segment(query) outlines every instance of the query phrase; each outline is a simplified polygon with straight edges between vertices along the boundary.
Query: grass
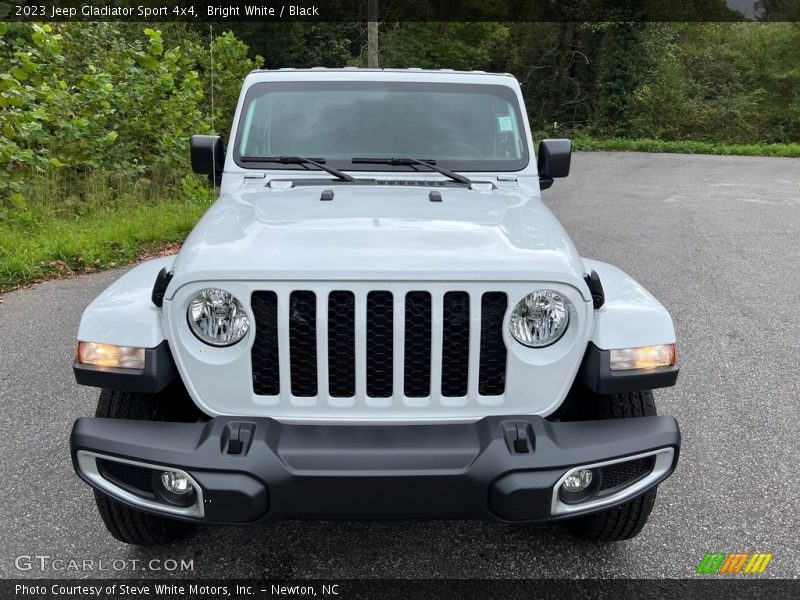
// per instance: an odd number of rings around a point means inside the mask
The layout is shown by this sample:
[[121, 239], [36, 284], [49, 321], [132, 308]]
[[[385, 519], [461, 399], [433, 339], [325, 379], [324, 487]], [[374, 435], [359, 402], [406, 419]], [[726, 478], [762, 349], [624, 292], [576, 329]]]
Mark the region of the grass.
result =
[[68, 181], [48, 175], [32, 178], [15, 206], [4, 205], [0, 210], [0, 293], [20, 286], [50, 278], [69, 276], [125, 265], [168, 244], [182, 242], [210, 203], [207, 191], [195, 182], [156, 181], [146, 180], [126, 181], [107, 176], [90, 175], [78, 181]]
[[618, 138], [600, 139], [581, 136], [573, 137], [573, 149], [585, 151], [649, 152], [752, 156], [781, 157], [800, 157], [800, 143], [762, 144], [724, 144], [711, 142], [693, 141], [666, 141], [651, 139], [626, 139]]

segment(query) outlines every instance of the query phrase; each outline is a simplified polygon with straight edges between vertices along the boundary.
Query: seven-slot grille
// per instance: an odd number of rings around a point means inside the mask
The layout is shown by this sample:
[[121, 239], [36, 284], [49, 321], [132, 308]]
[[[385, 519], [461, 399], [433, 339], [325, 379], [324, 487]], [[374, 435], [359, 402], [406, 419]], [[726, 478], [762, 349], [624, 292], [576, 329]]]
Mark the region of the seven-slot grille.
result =
[[[353, 398], [359, 389], [358, 377], [368, 398], [390, 401], [392, 397], [419, 399], [436, 395], [445, 398], [464, 398], [470, 393], [470, 377], [474, 393], [483, 396], [499, 396], [505, 393], [506, 350], [501, 331], [507, 305], [505, 292], [489, 291], [472, 295], [463, 291], [449, 291], [439, 295], [426, 291], [395, 292], [383, 290], [369, 291], [359, 302], [352, 291], [340, 290], [320, 292], [297, 290], [286, 296], [287, 306], [280, 308], [278, 296], [274, 291], [253, 291], [251, 304], [255, 320], [255, 339], [251, 354], [254, 394], [273, 397], [286, 392], [298, 398], [326, 395], [334, 399]], [[288, 380], [281, 380], [281, 343], [288, 344], [288, 363]], [[281, 336], [281, 318], [288, 318], [288, 335]], [[470, 372], [471, 352], [477, 355]], [[359, 331], [365, 340], [358, 344]], [[358, 358], [359, 347], [365, 356]]]

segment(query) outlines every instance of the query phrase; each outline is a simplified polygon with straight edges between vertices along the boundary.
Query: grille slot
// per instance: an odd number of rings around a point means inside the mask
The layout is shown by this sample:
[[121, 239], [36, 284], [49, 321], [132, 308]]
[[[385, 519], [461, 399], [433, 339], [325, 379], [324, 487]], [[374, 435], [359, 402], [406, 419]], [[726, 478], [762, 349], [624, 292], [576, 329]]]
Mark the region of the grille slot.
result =
[[465, 292], [447, 292], [443, 299], [443, 310], [442, 369], [441, 392], [443, 397], [461, 397], [467, 395], [468, 383], [469, 348], [470, 326], [470, 302], [469, 295]]
[[502, 395], [505, 390], [505, 377], [507, 353], [503, 339], [503, 332], [502, 327], [507, 305], [507, 295], [502, 292], [488, 292], [483, 294], [481, 301], [481, 323], [479, 376], [478, 389], [480, 394], [488, 396]]
[[404, 392], [406, 397], [413, 398], [427, 397], [430, 393], [432, 317], [431, 293], [420, 291], [408, 292], [405, 301], [405, 335], [404, 368]]
[[289, 327], [291, 388], [293, 396], [302, 397], [312, 397], [317, 395], [318, 384], [317, 379], [316, 318], [316, 294], [311, 291], [294, 291], [290, 297]]
[[651, 456], [601, 467], [602, 475], [601, 484], [599, 490], [602, 491], [630, 484], [651, 472], [655, 463], [655, 457]]
[[254, 393], [260, 395], [278, 395], [280, 391], [278, 336], [277, 293], [270, 291], [257, 291], [251, 295], [251, 305], [256, 324], [256, 333], [251, 355], [253, 386]]
[[334, 291], [329, 294], [328, 309], [328, 352], [329, 392], [332, 397], [342, 398], [355, 396], [355, 297], [353, 293], [348, 291]]
[[367, 297], [366, 332], [367, 333], [366, 384], [367, 396], [375, 398], [387, 398], [393, 395], [393, 363], [394, 359], [393, 340], [393, 321], [394, 317], [393, 296], [390, 291], [371, 291]]

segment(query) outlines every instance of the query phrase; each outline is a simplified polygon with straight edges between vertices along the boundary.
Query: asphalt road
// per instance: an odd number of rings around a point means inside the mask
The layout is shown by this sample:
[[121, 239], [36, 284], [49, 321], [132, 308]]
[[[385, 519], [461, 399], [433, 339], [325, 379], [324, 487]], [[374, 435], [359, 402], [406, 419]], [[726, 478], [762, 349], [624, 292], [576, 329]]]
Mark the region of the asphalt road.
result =
[[[787, 159], [596, 153], [575, 155], [572, 175], [545, 192], [545, 197], [584, 255], [616, 264], [639, 280], [670, 309], [677, 325], [682, 372], [677, 387], [656, 393], [661, 413], [678, 417], [684, 438], [680, 467], [662, 487], [650, 523], [634, 541], [598, 546], [571, 538], [553, 525], [520, 527], [468, 522], [288, 522], [255, 528], [207, 528], [182, 547], [155, 551], [124, 546], [107, 534], [96, 513], [90, 490], [73, 475], [68, 453], [68, 434], [74, 418], [94, 412], [97, 391], [75, 385], [70, 368], [78, 322], [83, 308], [122, 271], [48, 283], [7, 295], [0, 307], [0, 423], [3, 439], [0, 484], [0, 576], [91, 577], [87, 572], [44, 570], [17, 571], [13, 563], [19, 555], [46, 555], [57, 559], [102, 560], [107, 568], [114, 559], [194, 559], [194, 575], [202, 577], [691, 577], [705, 551], [765, 551], [775, 555], [764, 576], [797, 578], [800, 571], [800, 435], [800, 302], [800, 160]], [[163, 572], [138, 573], [106, 571], [94, 575], [161, 576]]]

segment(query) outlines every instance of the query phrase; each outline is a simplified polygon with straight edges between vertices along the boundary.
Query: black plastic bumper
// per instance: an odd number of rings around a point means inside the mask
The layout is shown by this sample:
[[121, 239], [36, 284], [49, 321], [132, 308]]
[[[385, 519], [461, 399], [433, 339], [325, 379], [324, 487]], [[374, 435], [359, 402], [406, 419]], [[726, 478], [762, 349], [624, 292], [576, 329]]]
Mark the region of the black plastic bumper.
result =
[[675, 451], [672, 465], [656, 484], [671, 473], [677, 461], [681, 437], [676, 420], [668, 416], [556, 424], [535, 416], [491, 417], [467, 424], [407, 425], [289, 425], [267, 418], [217, 417], [204, 424], [167, 423], [84, 418], [75, 421], [71, 438], [72, 459], [81, 478], [92, 483], [78, 467], [76, 453], [81, 450], [145, 463], [178, 468], [189, 473], [202, 488], [204, 522], [239, 523], [292, 518], [311, 519], [456, 518], [517, 521], [554, 519], [551, 508], [554, 487], [569, 468], [671, 447]]

